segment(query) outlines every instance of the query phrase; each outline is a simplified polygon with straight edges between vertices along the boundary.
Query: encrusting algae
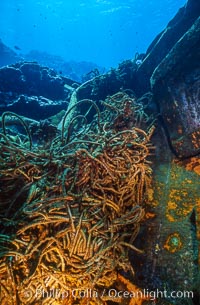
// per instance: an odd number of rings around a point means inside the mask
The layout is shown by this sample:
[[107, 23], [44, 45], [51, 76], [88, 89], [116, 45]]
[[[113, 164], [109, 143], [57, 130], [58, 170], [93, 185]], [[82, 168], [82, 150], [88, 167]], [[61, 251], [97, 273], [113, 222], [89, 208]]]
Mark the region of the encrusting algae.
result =
[[[80, 103], [90, 106], [85, 115], [79, 114], [72, 119], [66, 132], [63, 127], [61, 134], [44, 148], [33, 144], [28, 126], [23, 125], [28, 133], [29, 148], [27, 142], [17, 141], [7, 134], [6, 125], [6, 117], [19, 116], [8, 112], [2, 117], [3, 127], [0, 143], [1, 172], [0, 179], [2, 190], [0, 194], [0, 214], [1, 220], [0, 249], [0, 280], [1, 292], [0, 296], [1, 304], [44, 304], [66, 304], [70, 305], [81, 304], [105, 304], [113, 298], [107, 293], [110, 287], [115, 287], [117, 292], [117, 282], [124, 283], [129, 290], [135, 287], [119, 273], [132, 270], [127, 251], [132, 250], [139, 253], [143, 251], [134, 247], [134, 241], [139, 231], [140, 225], [145, 213], [145, 202], [151, 189], [151, 163], [147, 160], [153, 148], [150, 141], [153, 130], [152, 120], [145, 113], [142, 105], [137, 103], [125, 93], [119, 92], [102, 103], [102, 112], [93, 101], [85, 100]], [[87, 116], [92, 107], [97, 112], [89, 123]], [[126, 304], [142, 304], [142, 300], [126, 299]], [[83, 297], [83, 291], [93, 291], [88, 297]], [[122, 298], [116, 298], [112, 301], [124, 304]], [[57, 292], [56, 297], [51, 295], [52, 291]]]

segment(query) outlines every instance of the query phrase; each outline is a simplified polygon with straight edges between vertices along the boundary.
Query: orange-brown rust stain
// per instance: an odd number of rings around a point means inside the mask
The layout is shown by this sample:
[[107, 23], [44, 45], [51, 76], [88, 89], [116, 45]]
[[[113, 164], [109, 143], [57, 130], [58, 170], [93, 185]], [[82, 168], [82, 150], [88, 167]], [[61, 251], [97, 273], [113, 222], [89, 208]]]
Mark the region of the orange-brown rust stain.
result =
[[194, 148], [198, 149], [200, 146], [200, 131], [199, 130], [194, 132], [191, 134], [191, 140], [194, 147]]
[[[186, 172], [189, 171], [191, 171], [200, 176], [200, 157], [196, 156], [197, 157], [192, 157], [183, 161], [177, 161], [176, 163], [181, 166], [185, 168]], [[199, 257], [198, 261], [200, 266], [200, 193], [196, 193], [198, 194], [194, 194], [193, 203], [193, 205], [191, 205], [191, 208], [194, 208], [196, 213], [196, 223], [197, 233], [197, 237], [199, 244]], [[191, 179], [187, 179], [187, 185], [192, 187], [192, 186], [195, 182]], [[186, 207], [186, 203], [184, 203], [183, 205], [184, 209]], [[196, 138], [194, 134], [193, 137], [194, 140]]]
[[178, 131], [177, 129], [178, 134], [182, 135], [183, 134], [183, 130], [182, 125], [178, 125]]
[[184, 161], [179, 161], [179, 164], [183, 165], [184, 167], [185, 165], [185, 169], [190, 171], [194, 171], [197, 175], [200, 175], [200, 158], [198, 157], [192, 157]]
[[[178, 221], [182, 219], [190, 214], [194, 207], [194, 201], [192, 197], [188, 195], [188, 190], [184, 188], [184, 184], [183, 183], [182, 189], [171, 189], [169, 193], [169, 197], [166, 208], [166, 215], [167, 219], [171, 222]], [[188, 181], [184, 181], [185, 184]]]
[[129, 305], [141, 305], [145, 302], [144, 301], [150, 300], [150, 298], [144, 295], [143, 290], [142, 290], [132, 283], [126, 278], [119, 274], [118, 273], [118, 278], [119, 282], [120, 282], [126, 286], [125, 290], [132, 293], [135, 297], [131, 297], [129, 303]]
[[146, 213], [145, 214], [144, 218], [147, 219], [151, 219], [156, 217], [156, 213], [148, 212]]
[[173, 222], [180, 221], [189, 215], [195, 207], [197, 201], [200, 197], [196, 190], [197, 190], [198, 177], [194, 175], [194, 180], [189, 172], [191, 171], [200, 176], [200, 158], [196, 157], [191, 158], [183, 161], [178, 160], [174, 160], [171, 165], [168, 186], [169, 190], [167, 194], [166, 207], [166, 217], [169, 222]]
[[165, 249], [170, 252], [173, 253], [174, 253], [180, 250], [182, 247], [183, 246], [182, 239], [179, 233], [177, 232], [173, 232], [175, 233], [171, 233], [167, 238], [164, 245], [164, 249]]
[[155, 219], [160, 218], [163, 224], [163, 229], [170, 227], [170, 222], [174, 224], [177, 230], [163, 237], [163, 242], [162, 246], [165, 251], [172, 255], [176, 255], [177, 252], [182, 250], [185, 246], [184, 242], [184, 238], [182, 238], [181, 222], [190, 216], [193, 210], [195, 210], [196, 216], [196, 223], [199, 252], [198, 262], [200, 266], [200, 181], [199, 177], [200, 173], [200, 157], [195, 156], [182, 161], [176, 159], [172, 160], [170, 164], [163, 165], [158, 165], [158, 169], [155, 176], [154, 190], [154, 202], [153, 211], [157, 213]]
[[[196, 156], [197, 157], [192, 157], [182, 161], [178, 160], [174, 160], [171, 164], [169, 175], [169, 183], [166, 202], [165, 204], [166, 208], [166, 221], [171, 222], [181, 222], [185, 217], [189, 217], [192, 211], [195, 210], [196, 216], [196, 225], [198, 245], [199, 250], [198, 253], [198, 262], [200, 266], [200, 182], [199, 178], [200, 174], [200, 157]], [[177, 235], [173, 236], [169, 235], [166, 239], [164, 246], [164, 249], [173, 254], [181, 248], [184, 243], [184, 239], [182, 239]], [[177, 247], [173, 247], [172, 241], [176, 240], [178, 244]], [[178, 234], [181, 232], [177, 232], [173, 234]]]
[[198, 249], [199, 249], [198, 253], [199, 253], [198, 259], [198, 263], [200, 267], [200, 199], [198, 199], [196, 205], [196, 221], [197, 235], [197, 239], [199, 244]]

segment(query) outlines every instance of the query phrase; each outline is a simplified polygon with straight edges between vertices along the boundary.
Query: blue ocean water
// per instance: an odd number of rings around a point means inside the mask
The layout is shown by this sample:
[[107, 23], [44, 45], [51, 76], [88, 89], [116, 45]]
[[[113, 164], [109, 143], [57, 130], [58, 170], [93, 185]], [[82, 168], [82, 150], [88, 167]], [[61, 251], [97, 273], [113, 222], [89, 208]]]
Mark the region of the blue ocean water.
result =
[[47, 52], [51, 54], [62, 56], [67, 61], [71, 60], [78, 61], [89, 61], [108, 68], [117, 66], [121, 61], [133, 58], [136, 52], [143, 53], [157, 34], [162, 31], [177, 12], [179, 8], [185, 5], [186, 0], [153, 0], [149, 1], [143, 0], [126, 0], [122, 1], [118, 0], [50, 0], [46, 1], [28, 0], [0, 0], [0, 37], [5, 44], [19, 53], [25, 54], [32, 50]]

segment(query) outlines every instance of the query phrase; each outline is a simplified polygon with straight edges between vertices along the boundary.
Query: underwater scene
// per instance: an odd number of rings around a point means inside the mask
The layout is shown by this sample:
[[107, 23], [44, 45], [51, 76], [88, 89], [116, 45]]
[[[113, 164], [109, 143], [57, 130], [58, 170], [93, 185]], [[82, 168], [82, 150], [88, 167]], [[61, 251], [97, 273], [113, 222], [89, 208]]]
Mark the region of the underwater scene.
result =
[[154, 0], [150, 1], [138, 0], [77, 0], [71, 1], [51, 0], [47, 1], [1, 0], [0, 5], [0, 305], [200, 305], [200, 0]]

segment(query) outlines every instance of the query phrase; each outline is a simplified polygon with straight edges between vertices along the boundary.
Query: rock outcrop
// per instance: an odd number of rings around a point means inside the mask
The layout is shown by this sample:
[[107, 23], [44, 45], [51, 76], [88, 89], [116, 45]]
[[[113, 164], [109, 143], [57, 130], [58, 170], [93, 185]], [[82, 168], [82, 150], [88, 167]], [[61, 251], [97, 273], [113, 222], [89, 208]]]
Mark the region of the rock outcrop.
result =
[[0, 40], [0, 67], [11, 64], [18, 62], [19, 61], [23, 59], [19, 56], [12, 50], [3, 43], [1, 39]]
[[73, 81], [65, 77], [56, 74], [54, 70], [41, 66], [37, 63], [33, 62], [20, 62], [9, 66], [2, 67], [0, 70], [0, 113], [7, 111], [13, 111], [19, 114], [35, 119], [44, 119], [55, 114], [64, 109], [66, 109], [69, 99], [73, 90]]

